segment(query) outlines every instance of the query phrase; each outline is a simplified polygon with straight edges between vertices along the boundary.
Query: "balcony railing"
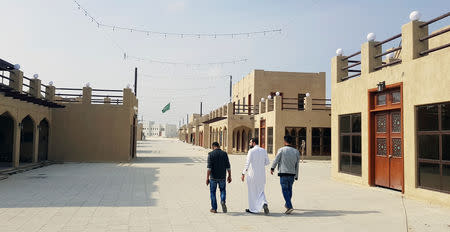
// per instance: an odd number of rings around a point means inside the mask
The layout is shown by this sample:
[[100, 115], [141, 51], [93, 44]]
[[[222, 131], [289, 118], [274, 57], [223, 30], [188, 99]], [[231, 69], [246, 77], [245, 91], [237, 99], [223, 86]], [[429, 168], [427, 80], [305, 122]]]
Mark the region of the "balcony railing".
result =
[[[118, 104], [123, 104], [123, 94], [119, 95], [116, 93], [123, 93], [123, 90], [105, 89], [92, 89], [91, 99], [90, 103], [95, 104], [115, 104], [120, 105]], [[55, 95], [59, 97], [59, 99], [54, 100], [60, 102], [73, 103], [81, 103], [83, 100], [83, 89], [79, 88], [56, 88], [57, 92]]]
[[[422, 51], [419, 54], [423, 56], [428, 54], [445, 48], [450, 47], [450, 42], [448, 43], [437, 47], [431, 48], [426, 49], [428, 50]], [[418, 40], [422, 42], [430, 39], [434, 37], [439, 36], [450, 31], [450, 27], [440, 31], [421, 38]], [[447, 12], [447, 13], [435, 18], [430, 20], [426, 22], [419, 26], [422, 28], [426, 26], [441, 20], [450, 16], [450, 12]]]
[[307, 103], [308, 99], [307, 97], [305, 100], [297, 98], [289, 98], [283, 97], [282, 100], [282, 110], [290, 110], [305, 111], [309, 110], [308, 108], [308, 107], [312, 108], [310, 110], [331, 110], [331, 99], [327, 99], [309, 98], [311, 102], [310, 106], [308, 106], [309, 104]]
[[[347, 59], [348, 65], [349, 66], [343, 67], [342, 66], [341, 70], [347, 70], [348, 73], [355, 73], [342, 78], [342, 81], [347, 80], [352, 78], [357, 77], [361, 75], [360, 64], [361, 66], [361, 59], [360, 57], [361, 51], [358, 51], [348, 56], [342, 58], [342, 61], [346, 61]], [[352, 68], [360, 68], [358, 69], [350, 69]], [[350, 58], [353, 58], [351, 61]]]
[[253, 105], [237, 104], [233, 104], [233, 114], [236, 115], [252, 115], [254, 111], [254, 107]]

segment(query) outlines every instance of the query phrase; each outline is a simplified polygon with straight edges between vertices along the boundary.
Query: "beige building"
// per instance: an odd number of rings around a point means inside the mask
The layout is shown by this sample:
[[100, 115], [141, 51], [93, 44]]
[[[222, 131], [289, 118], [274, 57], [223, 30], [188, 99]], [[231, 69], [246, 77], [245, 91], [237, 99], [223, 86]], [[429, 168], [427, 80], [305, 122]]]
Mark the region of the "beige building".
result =
[[2, 81], [0, 85], [0, 169], [12, 169], [45, 161], [108, 162], [117, 162], [128, 161], [135, 156], [136, 148], [136, 129], [137, 99], [130, 89], [116, 90], [94, 89], [88, 86], [81, 89], [67, 88], [57, 88], [51, 85], [43, 85], [38, 77], [32, 78], [25, 77], [20, 68], [0, 59], [0, 73]]
[[330, 120], [331, 116], [329, 99], [326, 99], [325, 86], [325, 73], [278, 72], [259, 70], [255, 70], [233, 85], [232, 102], [213, 111], [203, 116], [196, 114], [192, 115], [188, 124], [179, 129], [179, 139], [197, 145], [209, 148], [214, 141], [218, 141], [228, 153], [243, 153], [248, 151], [248, 144], [251, 137], [259, 137], [261, 146], [267, 149], [269, 153], [274, 153], [283, 146], [283, 137], [287, 134], [292, 135], [295, 140], [294, 146], [299, 148], [303, 139], [306, 143], [306, 156], [330, 156], [331, 148], [331, 137]]
[[[440, 18], [426, 22], [412, 21], [402, 26], [401, 33], [383, 41], [370, 41], [363, 44], [360, 51], [348, 56], [338, 55], [332, 59], [332, 178], [369, 186], [380, 186], [402, 191], [407, 196], [426, 200], [450, 206], [450, 56], [450, 35], [448, 26], [430, 34], [427, 26]], [[384, 44], [401, 38], [401, 47], [386, 49]]]

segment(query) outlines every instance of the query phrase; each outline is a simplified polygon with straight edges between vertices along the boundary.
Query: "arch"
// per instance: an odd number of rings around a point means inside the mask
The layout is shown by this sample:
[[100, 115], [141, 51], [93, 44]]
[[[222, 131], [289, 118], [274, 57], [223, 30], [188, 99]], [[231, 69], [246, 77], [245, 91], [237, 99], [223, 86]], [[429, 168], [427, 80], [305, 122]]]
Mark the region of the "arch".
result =
[[15, 122], [14, 118], [10, 112], [6, 111], [0, 115], [0, 169], [5, 168], [9, 168], [13, 166], [14, 142], [14, 138]]
[[38, 161], [44, 161], [48, 160], [48, 153], [49, 135], [49, 131], [50, 129], [48, 120], [45, 118], [41, 120], [38, 127], [39, 128], [38, 132], [39, 130], [38, 157]]
[[19, 116], [20, 120], [21, 123], [25, 118], [27, 118], [31, 119], [31, 120], [33, 123], [34, 125], [36, 121], [35, 118], [37, 118], [32, 115], [33, 114], [28, 114], [25, 116], [20, 118]]
[[20, 126], [21, 133], [20, 140], [20, 157], [19, 159], [20, 163], [29, 163], [33, 162], [34, 140], [34, 130], [35, 124], [33, 120], [30, 115], [27, 115], [26, 117], [22, 119]]

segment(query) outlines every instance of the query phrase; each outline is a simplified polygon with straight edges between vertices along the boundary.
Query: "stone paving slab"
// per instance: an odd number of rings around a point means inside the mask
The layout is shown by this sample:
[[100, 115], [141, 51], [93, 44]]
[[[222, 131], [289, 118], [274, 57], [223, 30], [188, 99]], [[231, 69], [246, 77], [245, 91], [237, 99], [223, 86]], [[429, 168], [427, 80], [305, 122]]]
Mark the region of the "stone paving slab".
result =
[[180, 231], [358, 231], [407, 231], [403, 202], [407, 212], [409, 231], [450, 231], [450, 209], [424, 203], [419, 201], [402, 198], [399, 192], [378, 188], [350, 185], [330, 180], [330, 161], [307, 161], [300, 165], [300, 180], [294, 184], [293, 204], [296, 209], [292, 215], [284, 215], [283, 199], [278, 177], [267, 174], [266, 194], [271, 212], [269, 216], [247, 214], [242, 211], [247, 207], [247, 186], [239, 180], [246, 156], [229, 155], [232, 168], [233, 182], [227, 186], [227, 197], [228, 213], [210, 214], [209, 189], [205, 184], [206, 160], [207, 150], [170, 139], [155, 139], [138, 143], [138, 158], [131, 163], [70, 163], [54, 165], [10, 176], [8, 179], [0, 181], [0, 231]]

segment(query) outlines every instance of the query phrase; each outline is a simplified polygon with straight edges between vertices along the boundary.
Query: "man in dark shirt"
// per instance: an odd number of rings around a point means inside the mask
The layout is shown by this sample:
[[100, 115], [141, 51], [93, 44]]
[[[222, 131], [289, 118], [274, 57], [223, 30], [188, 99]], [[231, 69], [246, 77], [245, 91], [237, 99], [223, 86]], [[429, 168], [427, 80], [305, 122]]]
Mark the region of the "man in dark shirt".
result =
[[212, 143], [213, 150], [208, 154], [207, 169], [206, 185], [210, 184], [211, 209], [210, 212], [213, 213], [217, 213], [216, 189], [218, 184], [220, 190], [221, 204], [223, 212], [225, 213], [227, 212], [227, 208], [225, 203], [226, 199], [226, 181], [225, 183], [226, 175], [227, 170], [228, 172], [228, 177], [227, 179], [228, 183], [231, 183], [231, 172], [229, 159], [227, 153], [221, 150], [218, 142]]

